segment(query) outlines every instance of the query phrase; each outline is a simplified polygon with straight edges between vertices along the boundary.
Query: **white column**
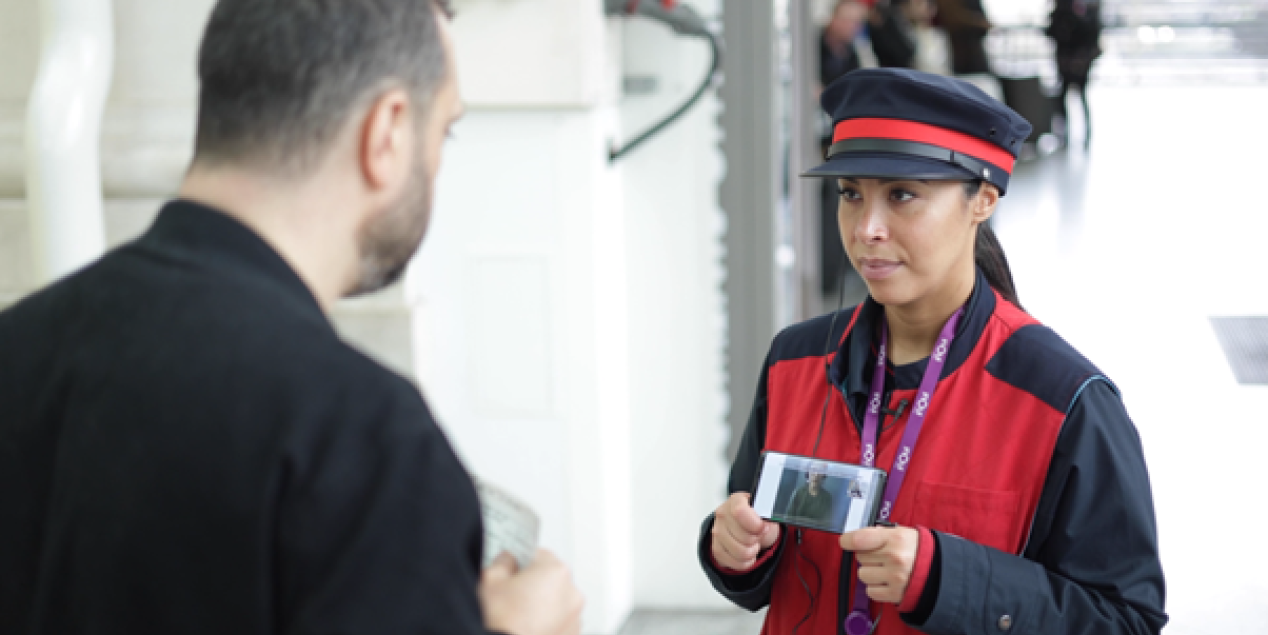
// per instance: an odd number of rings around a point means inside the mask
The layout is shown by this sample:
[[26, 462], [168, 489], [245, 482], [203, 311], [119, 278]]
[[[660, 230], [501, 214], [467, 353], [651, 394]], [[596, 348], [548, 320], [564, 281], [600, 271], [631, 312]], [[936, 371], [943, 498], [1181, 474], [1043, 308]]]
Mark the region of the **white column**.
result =
[[615, 635], [632, 609], [631, 503], [631, 453], [630, 254], [620, 166], [609, 165], [606, 152], [621, 130], [616, 100], [620, 73], [619, 27], [605, 20], [598, 0], [468, 0], [459, 4], [453, 25], [460, 88], [467, 110], [446, 149], [436, 192], [436, 208], [430, 232], [406, 284], [407, 295], [425, 304], [415, 341], [421, 384], [439, 419], [472, 471], [522, 497], [541, 517], [541, 543], [568, 563], [587, 601], [582, 630], [588, 635]]
[[40, 67], [28, 106], [26, 143], [27, 167], [26, 177], [35, 275], [39, 284], [47, 283], [90, 262], [104, 252], [105, 238], [99, 148], [102, 117], [110, 84], [113, 62], [113, 41], [111, 0], [42, 0], [41, 5], [41, 48]]
[[[632, 594], [637, 608], [718, 608], [730, 605], [710, 585], [696, 558], [698, 530], [705, 516], [724, 500], [726, 481], [726, 318], [724, 253], [725, 219], [719, 201], [719, 185], [727, 167], [720, 149], [719, 102], [712, 90], [685, 116], [620, 160], [629, 286], [630, 408]], [[694, 92], [710, 67], [709, 45], [702, 39], [677, 37], [667, 26], [643, 19], [621, 21], [624, 76], [652, 80], [650, 92], [625, 95], [620, 104], [623, 138], [632, 139], [675, 109]], [[703, 17], [721, 13], [722, 0], [687, 0]], [[732, 405], [748, 413], [750, 402]]]

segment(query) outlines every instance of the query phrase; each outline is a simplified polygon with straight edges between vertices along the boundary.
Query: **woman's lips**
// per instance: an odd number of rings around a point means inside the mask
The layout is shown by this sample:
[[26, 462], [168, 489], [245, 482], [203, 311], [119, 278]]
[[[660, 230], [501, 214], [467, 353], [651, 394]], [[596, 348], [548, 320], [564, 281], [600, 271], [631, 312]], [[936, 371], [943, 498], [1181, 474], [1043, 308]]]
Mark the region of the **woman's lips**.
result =
[[888, 260], [864, 258], [860, 260], [860, 273], [866, 280], [883, 280], [891, 276], [902, 266], [900, 262]]

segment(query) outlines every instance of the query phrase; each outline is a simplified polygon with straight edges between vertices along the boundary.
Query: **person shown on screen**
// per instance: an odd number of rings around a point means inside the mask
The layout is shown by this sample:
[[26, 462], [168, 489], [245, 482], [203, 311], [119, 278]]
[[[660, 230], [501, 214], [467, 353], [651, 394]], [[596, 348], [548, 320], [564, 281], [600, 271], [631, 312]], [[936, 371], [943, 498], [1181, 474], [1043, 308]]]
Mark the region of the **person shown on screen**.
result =
[[833, 496], [822, 486], [827, 476], [824, 464], [816, 462], [811, 465], [807, 474], [807, 481], [795, 490], [790, 500], [786, 514], [789, 519], [797, 519], [818, 522], [828, 521], [833, 507]]
[[177, 194], [144, 235], [0, 314], [0, 633], [130, 635], [309, 635], [324, 633], [395, 635], [577, 635], [583, 604], [567, 566], [545, 549], [521, 569], [508, 555], [482, 570], [482, 518], [474, 484], [415, 386], [342, 341], [328, 314], [338, 299], [381, 289], [399, 278], [427, 233], [435, 180], [448, 130], [462, 113], [447, 6], [430, 0], [219, 0], [212, 11], [197, 60], [200, 91], [194, 158]]

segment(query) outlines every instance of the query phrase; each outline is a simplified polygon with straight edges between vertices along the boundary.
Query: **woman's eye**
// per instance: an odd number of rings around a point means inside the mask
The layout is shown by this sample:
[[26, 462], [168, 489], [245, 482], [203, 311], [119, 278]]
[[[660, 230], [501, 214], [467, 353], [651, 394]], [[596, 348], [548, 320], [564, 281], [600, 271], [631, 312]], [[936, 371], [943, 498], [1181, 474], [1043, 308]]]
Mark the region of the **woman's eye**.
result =
[[850, 187], [838, 187], [839, 193], [842, 199], [849, 201], [858, 201], [861, 197], [857, 191]]
[[890, 192], [891, 198], [897, 202], [907, 202], [917, 197], [910, 191], [900, 189], [896, 189]]

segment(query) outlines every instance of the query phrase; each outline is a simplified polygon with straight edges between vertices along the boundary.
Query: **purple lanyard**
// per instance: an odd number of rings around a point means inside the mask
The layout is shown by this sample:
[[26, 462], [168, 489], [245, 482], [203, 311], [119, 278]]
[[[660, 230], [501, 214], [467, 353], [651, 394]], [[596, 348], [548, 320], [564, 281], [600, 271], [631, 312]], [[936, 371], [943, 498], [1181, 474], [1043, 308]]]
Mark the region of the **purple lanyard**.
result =
[[[964, 312], [962, 307], [954, 313], [944, 326], [929, 360], [918, 395], [908, 420], [899, 451], [889, 474], [878, 521], [888, 521], [904, 480], [934, 392], [940, 379], [957, 326]], [[880, 346], [873, 375], [871, 396], [864, 418], [862, 464], [867, 467], [875, 467], [876, 447], [879, 441], [879, 423], [885, 383], [888, 336], [888, 325], [883, 321]], [[870, 616], [870, 600], [866, 593], [866, 585], [860, 581], [856, 585], [852, 608], [844, 624], [847, 635], [869, 635], [875, 626]]]

